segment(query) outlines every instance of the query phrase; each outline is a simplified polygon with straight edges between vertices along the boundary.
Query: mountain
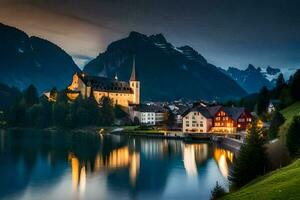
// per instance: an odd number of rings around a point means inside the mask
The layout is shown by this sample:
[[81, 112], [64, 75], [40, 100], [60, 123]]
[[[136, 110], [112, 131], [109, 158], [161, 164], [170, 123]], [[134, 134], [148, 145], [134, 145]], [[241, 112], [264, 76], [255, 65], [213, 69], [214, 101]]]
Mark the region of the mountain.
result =
[[114, 42], [110, 44], [105, 52], [101, 53], [93, 60], [84, 67], [84, 72], [93, 75], [98, 75], [110, 77], [117, 75], [120, 80], [129, 80], [132, 67], [133, 57], [135, 57], [137, 70], [139, 74], [139, 78], [141, 82], [141, 93], [143, 100], [170, 100], [183, 98], [188, 99], [225, 100], [223, 99], [237, 98], [246, 95], [246, 92], [233, 80], [219, 71], [217, 67], [207, 62], [205, 58], [192, 48], [188, 46], [179, 47], [177, 48], [167, 41], [162, 34], [147, 36], [137, 32], [131, 32], [128, 37]]
[[226, 70], [220, 68], [221, 71], [226, 74], [234, 80], [244, 89], [249, 93], [255, 93], [259, 91], [263, 86], [265, 86], [270, 89], [274, 87], [278, 76], [281, 72], [280, 69], [273, 68], [269, 66], [266, 68], [261, 68], [259, 67], [257, 68], [250, 64], [249, 65], [245, 70], [241, 70], [233, 67], [230, 67]]
[[38, 88], [39, 92], [50, 89], [54, 86], [58, 88], [65, 88], [70, 83], [72, 76], [75, 72], [80, 70], [69, 55], [66, 52], [56, 45], [46, 40], [36, 37], [30, 37], [22, 31], [15, 28], [0, 23], [0, 81], [10, 86], [15, 86], [22, 90], [26, 88], [29, 84], [33, 84]]

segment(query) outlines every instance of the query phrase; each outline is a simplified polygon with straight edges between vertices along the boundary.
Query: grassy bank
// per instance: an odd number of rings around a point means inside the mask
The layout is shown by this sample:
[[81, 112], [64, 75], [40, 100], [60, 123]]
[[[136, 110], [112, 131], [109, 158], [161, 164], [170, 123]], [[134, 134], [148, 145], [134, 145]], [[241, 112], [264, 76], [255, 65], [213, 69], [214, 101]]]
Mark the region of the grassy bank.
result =
[[281, 140], [285, 143], [285, 136], [292, 121], [294, 116], [299, 115], [300, 115], [300, 102], [297, 102], [282, 110], [281, 112], [285, 119], [286, 120], [284, 124], [280, 127], [279, 134]]
[[232, 199], [242, 200], [259, 199], [265, 200], [274, 199], [282, 200], [291, 199], [300, 199], [300, 194], [299, 190], [300, 182], [300, 158], [294, 162], [286, 167], [272, 172], [266, 175], [255, 180], [242, 188], [238, 191], [230, 194], [221, 199], [227, 200]]

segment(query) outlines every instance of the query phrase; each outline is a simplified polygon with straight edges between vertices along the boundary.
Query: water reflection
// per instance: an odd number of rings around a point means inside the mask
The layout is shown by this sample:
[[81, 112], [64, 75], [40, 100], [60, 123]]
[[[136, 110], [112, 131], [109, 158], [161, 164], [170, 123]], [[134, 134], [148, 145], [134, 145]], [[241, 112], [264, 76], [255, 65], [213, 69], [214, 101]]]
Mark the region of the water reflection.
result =
[[[0, 173], [1, 177], [0, 184], [0, 199], [61, 199], [61, 195], [68, 199], [78, 198], [78, 194], [81, 199], [94, 199], [98, 197], [102, 199], [165, 199], [185, 197], [192, 199], [207, 199], [216, 181], [226, 186], [228, 173], [234, 161], [234, 154], [228, 150], [206, 143], [188, 144], [181, 141], [113, 136], [100, 136], [96, 134], [76, 134], [66, 133], [12, 132], [8, 133], [2, 131], [0, 139]], [[33, 190], [28, 198], [28, 189]], [[191, 177], [198, 181], [189, 181]], [[62, 190], [53, 189], [59, 186]]]
[[215, 148], [214, 151], [214, 158], [216, 161], [221, 172], [223, 176], [227, 178], [229, 174], [229, 165], [232, 166], [234, 158], [234, 153], [228, 150], [223, 149], [219, 148]]

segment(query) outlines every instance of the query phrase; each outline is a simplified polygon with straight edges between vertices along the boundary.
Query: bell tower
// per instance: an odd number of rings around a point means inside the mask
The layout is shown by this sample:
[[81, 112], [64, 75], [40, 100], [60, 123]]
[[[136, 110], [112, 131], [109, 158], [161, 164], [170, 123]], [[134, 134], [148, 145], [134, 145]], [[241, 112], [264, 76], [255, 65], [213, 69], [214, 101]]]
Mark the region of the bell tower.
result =
[[130, 86], [133, 92], [133, 99], [132, 103], [135, 104], [140, 104], [140, 82], [137, 75], [135, 64], [135, 55], [133, 58], [133, 62], [132, 71], [130, 79]]

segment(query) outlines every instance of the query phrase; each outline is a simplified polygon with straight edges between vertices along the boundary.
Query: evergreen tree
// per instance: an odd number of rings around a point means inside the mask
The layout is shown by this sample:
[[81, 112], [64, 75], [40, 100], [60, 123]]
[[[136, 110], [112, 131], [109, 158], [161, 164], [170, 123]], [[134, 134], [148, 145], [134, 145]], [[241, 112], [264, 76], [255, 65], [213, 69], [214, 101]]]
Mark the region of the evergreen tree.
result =
[[281, 113], [277, 110], [276, 110], [272, 117], [271, 122], [271, 123], [268, 134], [270, 139], [273, 139], [277, 137], [280, 126], [284, 123], [285, 119]]
[[300, 153], [300, 116], [295, 116], [288, 130], [286, 141], [286, 144], [289, 151], [291, 155], [295, 155]]
[[226, 193], [225, 189], [220, 185], [219, 186], [218, 182], [216, 182], [216, 186], [214, 188], [211, 192], [211, 196], [210, 198], [211, 200], [215, 200], [219, 199], [225, 195]]
[[299, 68], [293, 76], [290, 83], [291, 96], [293, 97], [294, 101], [300, 101], [300, 70]]
[[100, 123], [103, 125], [107, 126], [112, 125], [114, 121], [114, 117], [113, 106], [111, 100], [107, 97], [103, 97], [101, 100], [101, 112]]
[[280, 73], [276, 81], [276, 87], [277, 89], [281, 89], [285, 84], [285, 80], [283, 75], [284, 74]]
[[57, 102], [53, 104], [53, 112], [52, 110], [53, 124], [56, 126], [61, 127], [65, 127], [65, 121], [68, 114], [68, 105], [62, 102]]
[[25, 100], [22, 95], [14, 104], [9, 110], [8, 118], [8, 122], [9, 126], [20, 127], [25, 126], [27, 121], [26, 116], [26, 109], [27, 107], [25, 103]]
[[170, 110], [168, 110], [168, 116], [167, 123], [168, 127], [173, 127], [175, 124], [175, 119], [176, 121], [174, 113]]
[[280, 102], [280, 108], [284, 108], [292, 104], [293, 103], [293, 99], [291, 95], [290, 88], [291, 87], [285, 86], [281, 89], [281, 90], [279, 98]]
[[115, 105], [114, 110], [114, 114], [117, 119], [121, 119], [127, 117], [128, 115], [122, 108], [120, 105]]
[[25, 102], [25, 106], [27, 107], [31, 107], [33, 105], [38, 103], [39, 102], [38, 93], [36, 87], [33, 85], [31, 85], [24, 91], [23, 96]]
[[266, 113], [268, 105], [270, 100], [269, 96], [269, 92], [267, 88], [265, 87], [263, 87], [260, 91], [258, 95], [257, 102], [257, 113], [258, 115], [262, 115], [262, 114]]
[[272, 93], [273, 93], [272, 96], [272, 98], [278, 99], [280, 96], [282, 90], [286, 85], [284, 77], [282, 73], [280, 73], [280, 75], [278, 77], [276, 81], [276, 85]]
[[263, 133], [261, 129], [257, 128], [255, 121], [249, 129], [245, 144], [241, 146], [236, 162], [235, 162], [233, 171], [231, 174], [230, 179], [236, 187], [240, 187], [246, 184], [257, 177], [264, 174], [267, 166], [267, 159], [266, 150], [264, 144]]

